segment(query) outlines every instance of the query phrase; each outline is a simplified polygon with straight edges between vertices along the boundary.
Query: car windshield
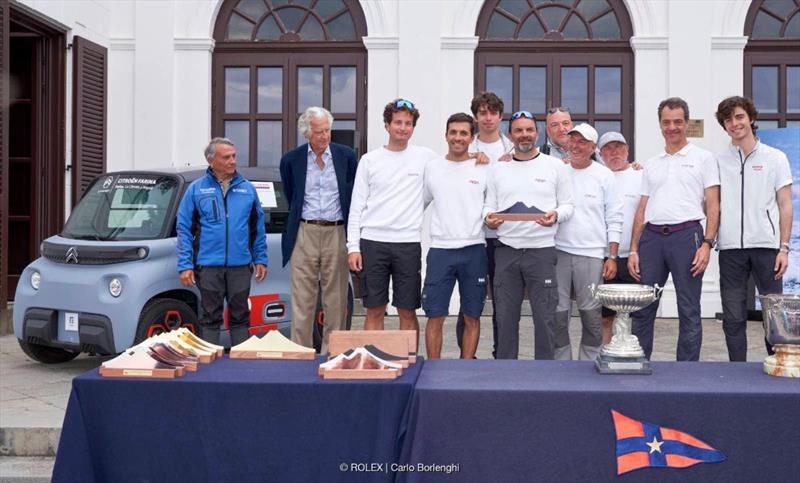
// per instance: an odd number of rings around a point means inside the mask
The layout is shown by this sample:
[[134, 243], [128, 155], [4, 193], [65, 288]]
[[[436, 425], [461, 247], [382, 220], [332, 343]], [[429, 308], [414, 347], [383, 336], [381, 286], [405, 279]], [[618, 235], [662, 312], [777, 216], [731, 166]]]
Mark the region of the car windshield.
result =
[[92, 183], [70, 216], [62, 233], [65, 238], [100, 240], [138, 240], [158, 238], [165, 230], [170, 221], [168, 218], [177, 192], [178, 182], [175, 177], [162, 175], [137, 173], [100, 176]]

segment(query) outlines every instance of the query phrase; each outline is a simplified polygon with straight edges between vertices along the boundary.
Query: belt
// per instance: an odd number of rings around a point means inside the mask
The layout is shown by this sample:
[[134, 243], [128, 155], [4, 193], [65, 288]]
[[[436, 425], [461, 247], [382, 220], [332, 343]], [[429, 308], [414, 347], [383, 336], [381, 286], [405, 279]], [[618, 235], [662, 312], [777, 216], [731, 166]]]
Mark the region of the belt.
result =
[[698, 220], [693, 220], [685, 222], [676, 224], [666, 225], [657, 225], [648, 223], [644, 226], [650, 231], [665, 235], [683, 230], [694, 227], [700, 224]]
[[344, 222], [341, 220], [334, 221], [322, 220], [312, 220], [300, 219], [304, 223], [311, 224], [321, 226], [338, 226], [343, 225]]

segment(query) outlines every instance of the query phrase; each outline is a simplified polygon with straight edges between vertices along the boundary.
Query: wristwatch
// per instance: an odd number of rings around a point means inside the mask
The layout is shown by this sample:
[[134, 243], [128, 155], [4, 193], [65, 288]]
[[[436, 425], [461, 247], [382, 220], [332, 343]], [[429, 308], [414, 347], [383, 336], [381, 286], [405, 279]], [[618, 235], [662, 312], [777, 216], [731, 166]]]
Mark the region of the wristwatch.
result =
[[791, 252], [791, 248], [789, 243], [782, 243], [781, 242], [779, 251], [783, 251], [787, 253]]
[[703, 241], [702, 243], [708, 244], [711, 249], [715, 248], [716, 244], [716, 241], [712, 239], [703, 239]]

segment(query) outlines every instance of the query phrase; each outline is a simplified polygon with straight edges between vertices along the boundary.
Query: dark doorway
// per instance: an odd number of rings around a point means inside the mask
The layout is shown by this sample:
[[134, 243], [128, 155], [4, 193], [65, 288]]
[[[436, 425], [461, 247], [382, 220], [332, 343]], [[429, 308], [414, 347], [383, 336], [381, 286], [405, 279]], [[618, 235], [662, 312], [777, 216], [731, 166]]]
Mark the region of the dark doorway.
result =
[[64, 166], [65, 140], [64, 129], [65, 49], [65, 27], [20, 4], [15, 3], [11, 5], [8, 32], [4, 31], [3, 43], [8, 44], [7, 57], [2, 63], [8, 66], [8, 111], [7, 135], [8, 149], [2, 172], [8, 179], [3, 183], [8, 192], [2, 208], [7, 218], [1, 223], [4, 230], [2, 255], [4, 268], [0, 295], [8, 300], [13, 299], [20, 275], [26, 265], [38, 256], [38, 246], [43, 239], [59, 231], [63, 223], [64, 211]]

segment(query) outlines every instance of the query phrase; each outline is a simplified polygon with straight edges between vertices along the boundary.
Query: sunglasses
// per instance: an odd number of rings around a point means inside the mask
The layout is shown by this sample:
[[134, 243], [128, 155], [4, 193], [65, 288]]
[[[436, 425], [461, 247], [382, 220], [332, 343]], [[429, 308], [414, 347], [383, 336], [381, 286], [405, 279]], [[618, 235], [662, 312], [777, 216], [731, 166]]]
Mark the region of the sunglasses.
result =
[[570, 113], [570, 109], [565, 107], [553, 107], [549, 109], [548, 108], [547, 114], [553, 114], [559, 112]]
[[394, 107], [398, 109], [405, 108], [409, 109], [410, 110], [414, 110], [415, 108], [414, 104], [410, 101], [403, 99], [399, 99], [394, 102]]
[[512, 114], [511, 119], [512, 121], [521, 118], [526, 118], [531, 119], [535, 121], [536, 120], [534, 116], [530, 111], [525, 110], [521, 110]]

